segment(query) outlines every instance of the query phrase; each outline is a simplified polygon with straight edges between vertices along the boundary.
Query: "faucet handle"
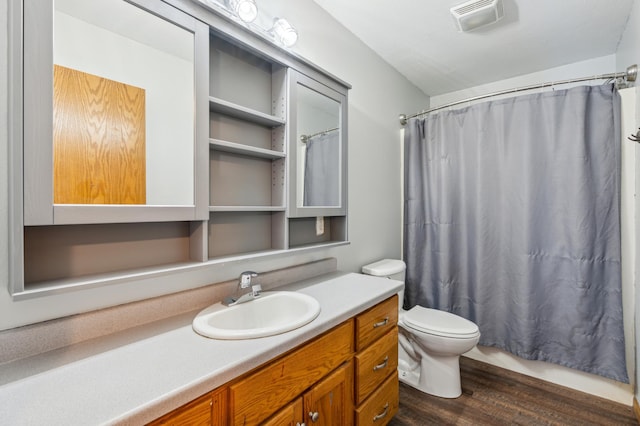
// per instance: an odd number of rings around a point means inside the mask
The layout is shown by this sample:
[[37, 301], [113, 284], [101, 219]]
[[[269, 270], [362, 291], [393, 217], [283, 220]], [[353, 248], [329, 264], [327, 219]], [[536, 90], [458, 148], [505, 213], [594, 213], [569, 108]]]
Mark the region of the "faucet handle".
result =
[[252, 294], [254, 298], [260, 297], [262, 289], [260, 284], [256, 284], [251, 286], [252, 290]]
[[239, 282], [241, 288], [248, 288], [251, 284], [251, 279], [256, 277], [259, 275], [255, 272], [251, 271], [246, 271], [242, 273], [241, 272], [240, 279], [240, 284]]

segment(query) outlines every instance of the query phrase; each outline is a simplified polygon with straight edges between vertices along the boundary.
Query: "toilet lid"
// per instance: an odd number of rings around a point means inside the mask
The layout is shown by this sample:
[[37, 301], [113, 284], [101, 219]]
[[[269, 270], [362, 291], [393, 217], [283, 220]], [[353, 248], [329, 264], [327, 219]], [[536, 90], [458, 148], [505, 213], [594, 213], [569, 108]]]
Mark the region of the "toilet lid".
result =
[[459, 316], [448, 312], [419, 306], [415, 306], [404, 314], [403, 320], [406, 325], [416, 330], [423, 332], [446, 337], [456, 337], [461, 338], [474, 336], [478, 334], [479, 330], [475, 323]]

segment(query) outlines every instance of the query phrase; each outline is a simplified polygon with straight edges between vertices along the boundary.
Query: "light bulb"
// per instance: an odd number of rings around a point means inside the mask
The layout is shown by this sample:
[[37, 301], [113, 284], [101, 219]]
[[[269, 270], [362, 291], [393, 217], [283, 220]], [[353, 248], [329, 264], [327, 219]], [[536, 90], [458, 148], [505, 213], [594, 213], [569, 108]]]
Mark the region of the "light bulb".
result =
[[276, 18], [273, 26], [272, 31], [277, 41], [286, 47], [292, 47], [296, 43], [298, 38], [298, 34], [294, 27], [292, 27], [286, 19], [282, 18]]
[[228, 0], [229, 7], [234, 14], [244, 22], [247, 23], [253, 22], [257, 18], [258, 12], [257, 6], [254, 0]]

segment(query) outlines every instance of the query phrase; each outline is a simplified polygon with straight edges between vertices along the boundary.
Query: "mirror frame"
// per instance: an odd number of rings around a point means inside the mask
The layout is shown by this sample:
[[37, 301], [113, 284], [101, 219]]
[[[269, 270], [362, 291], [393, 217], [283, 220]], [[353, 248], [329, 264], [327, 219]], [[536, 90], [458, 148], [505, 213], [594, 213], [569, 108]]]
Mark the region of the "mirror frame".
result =
[[103, 205], [53, 204], [53, 85], [53, 2], [13, 1], [22, 8], [22, 57], [24, 65], [20, 71], [23, 89], [20, 109], [22, 122], [21, 137], [23, 145], [23, 180], [22, 184], [24, 196], [23, 207], [24, 226], [42, 225], [139, 222], [206, 220], [208, 216], [208, 187], [206, 155], [208, 151], [208, 83], [209, 65], [207, 61], [209, 30], [207, 25], [165, 3], [152, 0], [123, 0], [149, 13], [178, 26], [194, 35], [194, 201], [193, 205]]
[[[348, 133], [347, 122], [347, 112], [348, 108], [347, 99], [347, 94], [339, 92], [297, 71], [290, 69], [289, 84], [289, 89], [291, 104], [289, 108], [288, 124], [289, 128], [289, 150], [288, 154], [289, 170], [289, 193], [287, 211], [287, 216], [292, 218], [332, 216], [345, 216], [347, 212], [347, 150], [348, 146], [347, 137]], [[297, 178], [299, 166], [297, 159], [298, 154], [297, 141], [298, 128], [297, 117], [297, 97], [299, 85], [303, 86], [335, 101], [339, 104], [340, 160], [340, 176], [339, 180], [340, 202], [339, 206], [311, 206], [307, 207], [298, 205], [298, 187], [302, 184]]]

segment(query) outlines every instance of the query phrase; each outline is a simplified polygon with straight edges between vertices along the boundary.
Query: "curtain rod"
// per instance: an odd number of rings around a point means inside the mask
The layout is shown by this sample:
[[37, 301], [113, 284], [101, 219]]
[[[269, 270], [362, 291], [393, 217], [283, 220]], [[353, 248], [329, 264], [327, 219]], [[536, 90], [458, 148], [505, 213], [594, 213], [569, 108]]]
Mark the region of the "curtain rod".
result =
[[491, 97], [518, 92], [523, 91], [542, 88], [557, 85], [583, 81], [603, 79], [617, 79], [621, 78], [627, 82], [635, 82], [637, 75], [637, 63], [628, 67], [625, 72], [604, 74], [553, 82], [549, 82], [533, 85], [499, 91], [483, 95], [472, 97], [458, 101], [453, 102], [417, 113], [408, 116], [400, 113], [399, 118], [401, 125], [405, 126], [409, 119], [428, 114], [435, 111], [464, 103], [470, 102]]
[[310, 135], [304, 135], [304, 134], [300, 136], [300, 140], [304, 143], [306, 143], [308, 140], [309, 139], [316, 136], [328, 133], [332, 131], [335, 131], [339, 129], [339, 127], [334, 128], [328, 129], [327, 129], [317, 133]]

